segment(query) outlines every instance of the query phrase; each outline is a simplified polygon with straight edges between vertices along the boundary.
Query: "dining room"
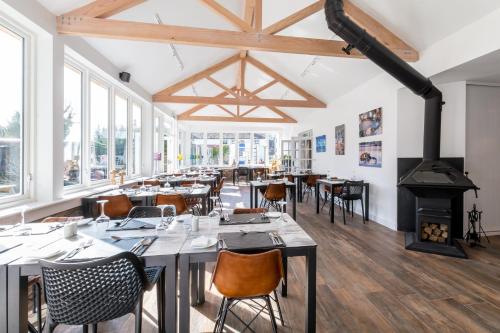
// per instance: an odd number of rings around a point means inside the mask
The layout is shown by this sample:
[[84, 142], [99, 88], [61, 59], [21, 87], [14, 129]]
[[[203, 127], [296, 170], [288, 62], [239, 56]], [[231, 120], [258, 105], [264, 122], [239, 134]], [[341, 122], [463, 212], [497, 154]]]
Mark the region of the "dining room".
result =
[[500, 45], [492, 32], [500, 31], [500, 2], [455, 0], [404, 2], [393, 0], [188, 0], [0, 0], [0, 227], [0, 333], [89, 332], [496, 332], [500, 329], [500, 211], [494, 199], [500, 185], [500, 176], [495, 172], [500, 72]]

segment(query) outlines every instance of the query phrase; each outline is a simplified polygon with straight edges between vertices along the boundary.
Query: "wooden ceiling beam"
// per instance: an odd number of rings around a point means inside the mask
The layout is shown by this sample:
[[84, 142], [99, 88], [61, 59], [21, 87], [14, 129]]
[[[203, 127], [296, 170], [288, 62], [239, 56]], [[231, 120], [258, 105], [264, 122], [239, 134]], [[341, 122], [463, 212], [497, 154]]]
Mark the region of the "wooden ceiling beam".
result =
[[223, 106], [221, 105], [217, 105], [217, 107], [229, 114], [233, 116], [234, 117], [238, 116]]
[[247, 115], [252, 112], [261, 107], [259, 106], [255, 106], [253, 107], [240, 115], [243, 117], [246, 115]]
[[273, 80], [269, 82], [252, 92], [255, 95], [269, 88], [279, 82], [278, 80], [274, 79]]
[[263, 33], [270, 34], [275, 34], [301, 21], [311, 15], [319, 11], [324, 9], [325, 0], [321, 0], [314, 3], [294, 13], [271, 25], [267, 27], [263, 30]]
[[254, 14], [255, 29], [257, 32], [261, 32], [262, 30], [262, 23], [263, 11], [262, 0], [253, 0], [255, 1]]
[[[271, 111], [277, 114], [283, 118], [286, 119], [290, 120], [296, 123], [297, 121], [293, 118], [287, 114], [276, 107], [274, 106], [267, 106]], [[261, 99], [257, 96], [256, 95], [256, 91], [252, 92], [251, 92], [247, 90], [243, 90], [244, 94], [254, 98]]]
[[241, 58], [239, 70], [237, 76], [237, 89], [241, 91], [245, 86], [245, 80], [246, 64], [246, 60], [244, 57], [242, 60]]
[[213, 65], [208, 68], [197, 73], [161, 91], [153, 96], [171, 95], [191, 85], [196, 82], [201, 80], [229, 66], [239, 60], [239, 54], [234, 55], [222, 61]]
[[210, 105], [227, 105], [268, 106], [293, 107], [310, 108], [324, 108], [325, 104], [314, 101], [300, 100], [269, 99], [263, 99], [251, 98], [244, 96], [239, 96], [236, 98], [190, 96], [162, 95], [156, 96], [155, 94], [152, 101], [159, 103], [201, 104]]
[[[201, 110], [207, 106], [205, 105], [197, 105], [178, 115], [178, 117], [185, 117], [190, 115], [196, 112]], [[219, 94], [214, 97], [224, 97], [228, 95], [228, 93], [227, 92], [223, 92]]]
[[184, 121], [205, 121], [228, 122], [247, 122], [270, 123], [295, 123], [297, 122], [288, 119], [278, 118], [271, 118], [249, 117], [245, 117], [239, 116], [235, 117], [215, 116], [200, 116], [190, 115], [192, 116], [179, 117], [176, 119]]
[[320, 107], [326, 107], [326, 104], [321, 101], [300, 87], [284, 77], [267, 66], [254, 58], [249, 56], [247, 57], [247, 61], [257, 68], [281, 83], [298, 94], [305, 98], [305, 99], [318, 105], [323, 105]]
[[349, 56], [341, 49], [347, 45], [344, 41], [337, 41], [308, 38], [271, 35], [249, 32], [228, 31], [222, 30], [156, 24], [84, 17], [66, 16], [59, 16], [58, 21], [58, 33], [68, 35], [131, 40], [180, 44], [262, 51], [329, 56], [352, 58], [364, 58], [364, 56], [355, 49]]
[[62, 16], [83, 16], [95, 18], [107, 18], [111, 16], [115, 15], [127, 9], [135, 6], [146, 1], [144, 0], [96, 0], [86, 5], [71, 11]]
[[205, 4], [227, 20], [242, 31], [251, 32], [256, 31], [247, 21], [242, 19], [233, 13], [225, 7], [221, 5], [215, 0], [200, 0]]
[[235, 97], [239, 97], [239, 95], [231, 89], [227, 87], [218, 81], [209, 76], [207, 76], [206, 79], [218, 87], [222, 89], [228, 93]]

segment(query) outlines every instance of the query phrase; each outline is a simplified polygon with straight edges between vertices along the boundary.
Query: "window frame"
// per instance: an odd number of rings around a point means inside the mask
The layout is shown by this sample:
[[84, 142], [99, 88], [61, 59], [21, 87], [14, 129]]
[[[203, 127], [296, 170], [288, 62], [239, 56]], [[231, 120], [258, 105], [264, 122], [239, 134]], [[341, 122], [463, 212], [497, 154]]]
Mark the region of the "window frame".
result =
[[34, 163], [34, 156], [35, 152], [34, 145], [34, 134], [35, 128], [34, 119], [35, 99], [34, 95], [36, 91], [34, 87], [35, 83], [35, 74], [36, 70], [35, 61], [35, 39], [31, 32], [7, 17], [0, 15], [0, 24], [6, 29], [23, 39], [23, 85], [21, 138], [22, 155], [20, 173], [21, 171], [20, 179], [21, 191], [17, 194], [10, 195], [0, 198], [0, 207], [7, 207], [28, 202], [33, 200], [35, 191], [33, 184], [33, 176], [35, 168]]
[[[128, 175], [130, 178], [139, 177], [141, 176], [142, 172], [143, 148], [142, 150], [143, 134], [142, 130], [143, 120], [144, 104], [138, 100], [132, 97], [129, 102], [129, 108], [130, 106], [129, 115], [129, 124], [128, 139], [130, 143], [128, 146], [128, 165], [133, 166], [135, 156], [133, 154], [132, 144], [134, 136], [134, 128], [133, 124], [134, 116], [134, 106], [138, 106], [140, 111], [139, 117], [141, 122], [140, 125], [140, 134], [139, 155], [139, 163], [135, 167], [134, 172], [129, 172]], [[130, 167], [128, 170], [130, 171]]]
[[112, 107], [113, 105], [112, 114], [113, 112], [112, 119], [113, 120], [112, 125], [113, 130], [112, 137], [112, 151], [113, 159], [111, 163], [111, 170], [116, 170], [116, 106], [116, 98], [121, 98], [126, 101], [127, 105], [127, 109], [126, 114], [127, 118], [126, 153], [127, 154], [125, 164], [126, 162], [126, 169], [125, 167], [126, 174], [125, 178], [129, 176], [129, 162], [130, 158], [129, 143], [131, 126], [131, 99], [129, 95], [119, 88], [112, 86], [113, 97], [112, 98]]

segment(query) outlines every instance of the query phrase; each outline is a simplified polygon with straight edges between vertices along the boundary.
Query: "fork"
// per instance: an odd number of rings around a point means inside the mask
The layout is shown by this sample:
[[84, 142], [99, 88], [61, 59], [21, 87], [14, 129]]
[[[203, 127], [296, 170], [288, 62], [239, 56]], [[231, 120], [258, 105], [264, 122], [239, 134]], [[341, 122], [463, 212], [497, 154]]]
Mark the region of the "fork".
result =
[[62, 259], [68, 259], [73, 257], [83, 250], [89, 247], [93, 244], [93, 241], [94, 240], [90, 239], [85, 242], [80, 243], [80, 246], [72, 251], [66, 256]]

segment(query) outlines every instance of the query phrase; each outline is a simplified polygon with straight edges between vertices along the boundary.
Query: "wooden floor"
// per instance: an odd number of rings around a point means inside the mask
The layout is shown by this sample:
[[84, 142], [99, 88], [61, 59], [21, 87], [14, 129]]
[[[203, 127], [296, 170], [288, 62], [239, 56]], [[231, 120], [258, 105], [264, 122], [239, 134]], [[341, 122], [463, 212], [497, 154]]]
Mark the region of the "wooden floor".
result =
[[[348, 220], [348, 225], [342, 225], [338, 209], [335, 225], [329, 222], [327, 207], [321, 215], [315, 215], [313, 197], [308, 203], [298, 204], [297, 222], [318, 242], [317, 306], [317, 332], [500, 332], [500, 237], [491, 237], [492, 244], [483, 249], [465, 247], [470, 259], [464, 260], [406, 251], [403, 247], [403, 234], [388, 229], [373, 222], [363, 225], [359, 216]], [[281, 301], [285, 319], [285, 327], [279, 327], [279, 332], [303, 332], [304, 304], [303, 279], [305, 275], [303, 261], [293, 257], [289, 262], [289, 296]], [[212, 332], [213, 322], [221, 299], [214, 288], [207, 292], [207, 303], [191, 310], [191, 332]], [[228, 208], [249, 206], [248, 187], [225, 186], [222, 197]], [[146, 313], [143, 324], [144, 332], [156, 332], [155, 294], [150, 292], [145, 301]], [[99, 332], [133, 332], [133, 316], [101, 325]], [[256, 332], [271, 332], [269, 319], [264, 317], [255, 322], [253, 327]], [[225, 329], [229, 332], [239, 332], [242, 326], [235, 318], [230, 316]], [[251, 315], [251, 308], [243, 305], [235, 310], [246, 318]], [[78, 328], [59, 327], [56, 332], [80, 332]]]

